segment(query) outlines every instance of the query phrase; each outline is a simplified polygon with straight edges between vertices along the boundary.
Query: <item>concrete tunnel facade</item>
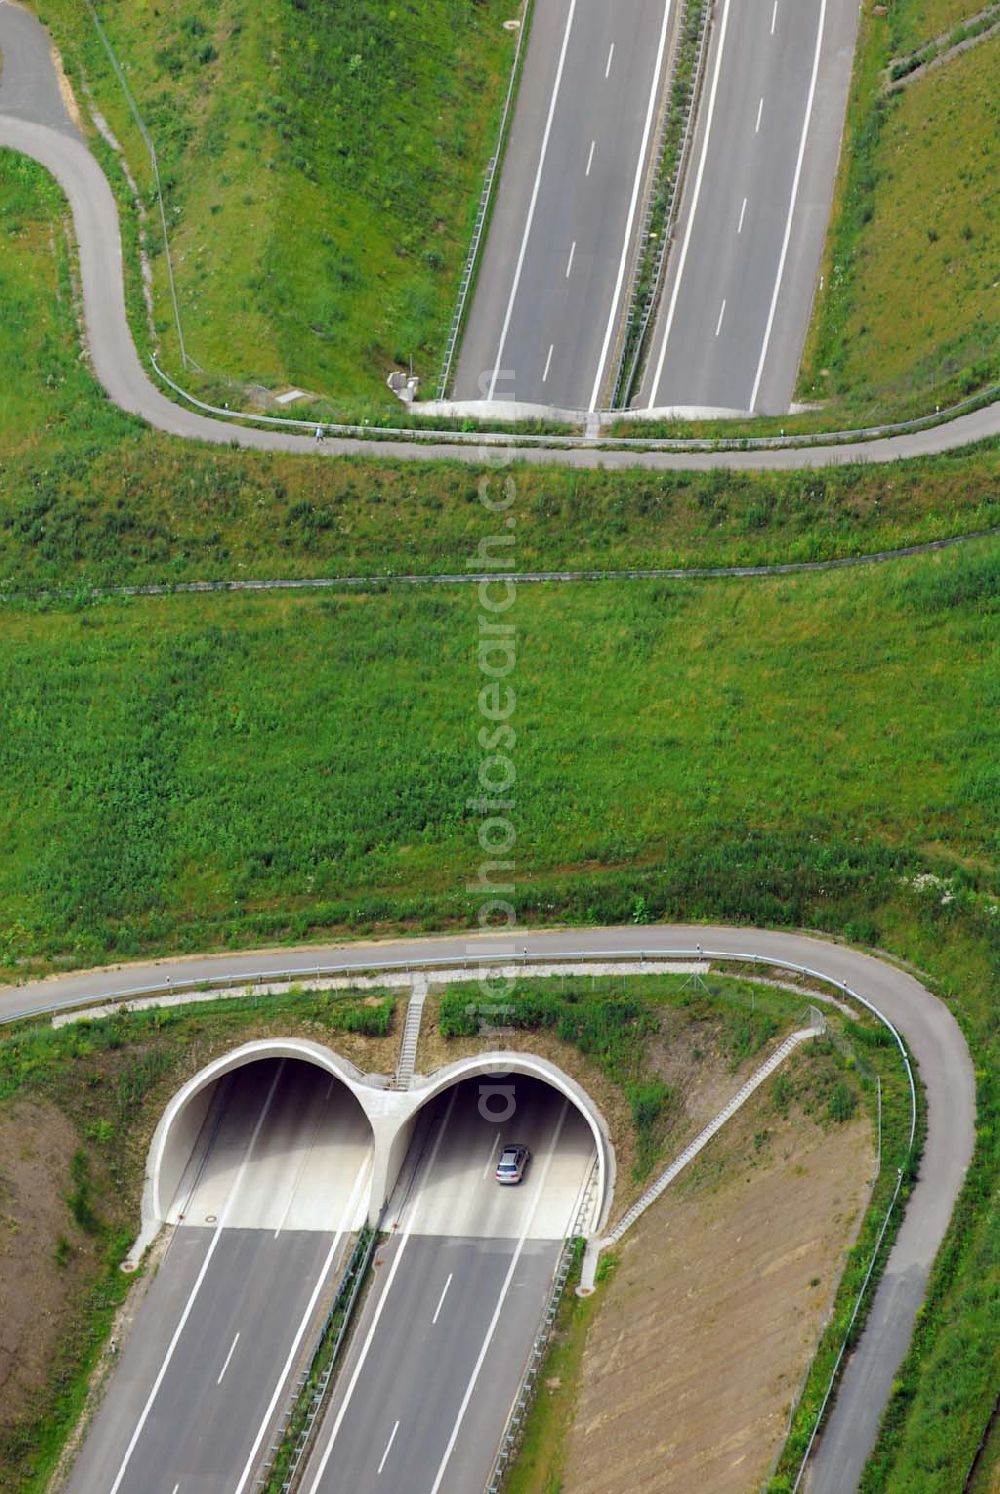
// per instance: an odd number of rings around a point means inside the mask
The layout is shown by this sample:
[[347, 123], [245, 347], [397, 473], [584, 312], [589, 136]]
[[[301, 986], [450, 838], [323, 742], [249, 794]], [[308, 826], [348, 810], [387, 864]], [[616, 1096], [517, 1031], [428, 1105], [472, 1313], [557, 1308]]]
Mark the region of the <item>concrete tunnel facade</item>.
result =
[[495, 1051], [460, 1059], [426, 1076], [418, 1076], [407, 1091], [389, 1088], [383, 1076], [368, 1075], [326, 1045], [302, 1038], [269, 1038], [250, 1041], [216, 1058], [185, 1083], [170, 1100], [156, 1128], [149, 1149], [143, 1190], [141, 1231], [130, 1257], [134, 1263], [166, 1222], [174, 1196], [206, 1118], [216, 1082], [236, 1069], [267, 1059], [287, 1059], [312, 1064], [332, 1075], [356, 1100], [372, 1128], [373, 1165], [367, 1212], [370, 1223], [376, 1223], [400, 1173], [420, 1111], [441, 1093], [464, 1080], [482, 1076], [484, 1083], [496, 1083], [498, 1075], [519, 1074], [541, 1081], [568, 1099], [585, 1119], [593, 1136], [597, 1159], [597, 1196], [592, 1217], [591, 1234], [599, 1230], [607, 1219], [614, 1187], [615, 1161], [606, 1121], [583, 1087], [551, 1061], [525, 1052]]

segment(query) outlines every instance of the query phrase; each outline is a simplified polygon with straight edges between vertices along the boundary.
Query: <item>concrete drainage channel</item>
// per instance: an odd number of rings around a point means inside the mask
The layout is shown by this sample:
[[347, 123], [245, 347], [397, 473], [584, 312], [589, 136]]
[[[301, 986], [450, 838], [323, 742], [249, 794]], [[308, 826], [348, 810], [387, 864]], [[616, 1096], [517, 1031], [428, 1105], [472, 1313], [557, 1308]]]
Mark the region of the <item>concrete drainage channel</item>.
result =
[[[422, 1078], [414, 1073], [421, 1016], [428, 983], [443, 985], [477, 980], [487, 969], [491, 975], [515, 978], [572, 975], [686, 973], [697, 979], [714, 964], [729, 964], [768, 972], [787, 971], [836, 991], [831, 1003], [840, 1006], [843, 998], [856, 1002], [883, 1024], [901, 1054], [910, 1093], [909, 1149], [912, 1153], [916, 1131], [916, 1086], [908, 1054], [899, 1031], [878, 1007], [846, 983], [811, 966], [767, 954], [734, 950], [714, 951], [700, 947], [641, 951], [592, 950], [549, 958], [534, 956], [502, 961], [493, 956], [378, 962], [363, 966], [335, 965], [225, 977], [217, 983], [168, 981], [120, 992], [114, 1002], [60, 1013], [55, 1022], [99, 1017], [123, 1006], [142, 1007], [218, 999], [227, 991], [235, 997], [249, 992], [260, 996], [295, 985], [310, 989], [386, 986], [409, 988], [411, 995], [396, 1074], [383, 1080], [385, 1092], [398, 1091], [400, 1100], [417, 1095], [409, 1086]], [[592, 1275], [600, 1247], [616, 1241], [798, 1044], [816, 1035], [823, 1021], [813, 1007], [807, 1026], [792, 1034], [636, 1204], [608, 1237], [598, 1239], [598, 1231], [610, 1203], [612, 1159], [600, 1184], [603, 1200], [593, 1227], [588, 1233], [582, 1221], [592, 1197], [589, 1186], [573, 1229], [590, 1235], [587, 1271]], [[560, 1257], [544, 1317], [507, 1423], [487, 1491], [497, 1490], [502, 1471], [513, 1458], [556, 1311], [573, 1260], [572, 1239]], [[836, 1364], [795, 1483], [799, 1487], [839, 1374], [850, 1334], [871, 1285], [879, 1249], [897, 1204], [903, 1177], [901, 1170]], [[319, 1415], [332, 1375], [332, 1358], [317, 1400], [316, 1376], [308, 1372], [301, 1382], [301, 1397], [309, 1397], [306, 1419], [311, 1427]], [[886, 1369], [873, 1346], [873, 1367], [879, 1371], [867, 1393], [880, 1407], [888, 1400], [895, 1363]], [[300, 1458], [302, 1450], [302, 1406], [289, 1407], [288, 1422], [295, 1427]], [[338, 1347], [349, 1329], [349, 1308], [338, 1328]], [[824, 1485], [818, 1487], [844, 1489], [854, 1486], [847, 1482]], [[868, 1449], [861, 1450], [858, 1473]], [[318, 1354], [328, 1335], [317, 1343]]]

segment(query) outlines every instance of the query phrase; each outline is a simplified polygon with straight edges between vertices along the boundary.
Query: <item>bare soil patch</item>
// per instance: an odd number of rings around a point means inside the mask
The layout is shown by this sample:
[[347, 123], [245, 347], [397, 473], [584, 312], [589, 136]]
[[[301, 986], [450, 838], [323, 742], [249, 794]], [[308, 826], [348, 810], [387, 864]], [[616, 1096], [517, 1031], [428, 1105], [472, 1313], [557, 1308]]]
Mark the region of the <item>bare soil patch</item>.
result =
[[672, 1189], [645, 1215], [625, 1245], [588, 1334], [574, 1419], [567, 1442], [565, 1487], [575, 1494], [668, 1494], [704, 1487], [716, 1494], [746, 1494], [766, 1478], [786, 1433], [788, 1414], [833, 1300], [843, 1261], [862, 1217], [874, 1159], [867, 1118], [824, 1129], [794, 1108], [786, 1119], [776, 1114], [767, 1087], [746, 1106], [676, 1189]]
[[[90, 1278], [95, 1245], [74, 1224], [66, 1200], [70, 1187], [70, 1161], [79, 1143], [74, 1127], [53, 1105], [42, 1101], [19, 1101], [0, 1109], [0, 1433], [8, 1431], [47, 1379], [54, 1348], [81, 1283]], [[61, 1239], [65, 1242], [57, 1264], [56, 1245]]]

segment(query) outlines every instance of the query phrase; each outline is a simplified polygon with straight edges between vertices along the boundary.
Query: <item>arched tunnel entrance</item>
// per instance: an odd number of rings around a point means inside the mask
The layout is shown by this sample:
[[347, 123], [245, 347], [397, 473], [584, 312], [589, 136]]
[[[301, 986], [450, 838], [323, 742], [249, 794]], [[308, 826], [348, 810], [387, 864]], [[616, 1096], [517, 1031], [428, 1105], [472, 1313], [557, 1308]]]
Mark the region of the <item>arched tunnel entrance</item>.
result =
[[367, 1218], [374, 1151], [373, 1125], [344, 1075], [333, 1071], [322, 1048], [315, 1054], [298, 1049], [261, 1051], [257, 1045], [249, 1045], [208, 1066], [172, 1099], [154, 1139], [147, 1185], [148, 1227], [162, 1222], [270, 1230], [354, 1230]]
[[[133, 1260], [165, 1222], [258, 1229], [355, 1229], [367, 1218], [374, 1223], [387, 1203], [391, 1218], [409, 1220], [421, 1233], [469, 1232], [557, 1239], [576, 1226], [588, 1235], [600, 1227], [608, 1212], [614, 1180], [614, 1158], [604, 1119], [583, 1089], [559, 1067], [531, 1054], [507, 1052], [480, 1055], [449, 1064], [404, 1092], [373, 1082], [325, 1046], [305, 1039], [257, 1039], [213, 1061], [179, 1090], [165, 1110], [150, 1148], [143, 1202], [143, 1223]], [[523, 1181], [516, 1189], [500, 1187], [494, 1175], [498, 1150], [508, 1144], [525, 1146], [529, 1154]]]
[[[397, 1156], [406, 1148], [389, 1212], [414, 1233], [488, 1238], [519, 1237], [560, 1240], [573, 1230], [591, 1234], [605, 1214], [611, 1180], [611, 1152], [602, 1118], [582, 1090], [560, 1070], [528, 1055], [513, 1054], [481, 1060], [467, 1060], [439, 1072], [413, 1096], [418, 1104], [396, 1138]], [[522, 1179], [514, 1186], [503, 1186], [495, 1175], [500, 1155], [508, 1147], [525, 1149]]]

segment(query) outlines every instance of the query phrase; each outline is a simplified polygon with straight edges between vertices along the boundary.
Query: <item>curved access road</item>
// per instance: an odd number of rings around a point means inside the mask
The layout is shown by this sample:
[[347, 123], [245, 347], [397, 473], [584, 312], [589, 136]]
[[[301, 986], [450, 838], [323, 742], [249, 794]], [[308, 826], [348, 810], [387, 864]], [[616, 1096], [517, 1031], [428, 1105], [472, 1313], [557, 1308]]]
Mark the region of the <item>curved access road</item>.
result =
[[210, 443], [257, 449], [430, 461], [447, 460], [475, 464], [508, 459], [535, 464], [602, 468], [784, 470], [860, 462], [885, 462], [930, 455], [1000, 435], [1000, 402], [929, 429], [875, 440], [797, 448], [741, 450], [600, 449], [582, 438], [576, 444], [524, 445], [503, 436], [371, 439], [338, 436], [318, 447], [308, 435], [229, 423], [172, 402], [151, 382], [134, 346], [125, 311], [122, 250], [117, 208], [104, 172], [57, 103], [58, 82], [46, 32], [31, 14], [0, 0], [0, 50], [4, 60], [0, 83], [0, 145], [32, 157], [55, 177], [67, 196], [75, 223], [89, 352], [97, 378], [114, 404], [167, 434]]
[[362, 971], [398, 963], [466, 962], [478, 953], [500, 959], [526, 953], [528, 958], [585, 956], [605, 952], [624, 955], [655, 951], [690, 956], [699, 952], [734, 957], [745, 954], [806, 966], [852, 988], [874, 1004], [901, 1032], [917, 1065], [926, 1098], [927, 1135], [918, 1177], [859, 1344], [847, 1364], [836, 1401], [813, 1462], [810, 1494], [843, 1494], [857, 1485], [908, 1342], [933, 1260], [941, 1243], [973, 1151], [975, 1118], [973, 1066], [964, 1036], [947, 1006], [905, 971], [849, 948], [795, 933], [705, 926], [659, 926], [532, 932], [521, 935], [516, 945], [466, 935], [347, 944], [176, 959], [98, 970], [26, 984], [0, 993], [0, 1021], [40, 1013], [177, 982], [248, 978], [259, 973], [295, 971], [303, 975], [333, 966]]

